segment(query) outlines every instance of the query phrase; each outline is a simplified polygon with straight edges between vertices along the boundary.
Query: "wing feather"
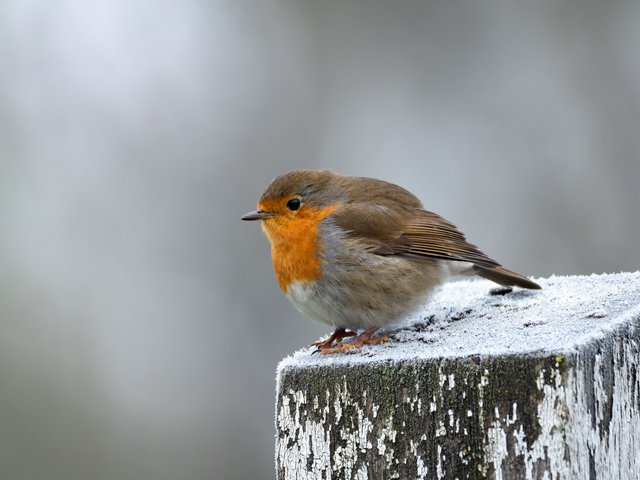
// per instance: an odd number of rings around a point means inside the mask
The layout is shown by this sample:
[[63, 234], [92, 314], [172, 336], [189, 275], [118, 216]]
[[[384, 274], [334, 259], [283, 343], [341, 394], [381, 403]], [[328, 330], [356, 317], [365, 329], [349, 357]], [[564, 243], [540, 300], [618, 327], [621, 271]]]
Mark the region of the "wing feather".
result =
[[332, 218], [338, 226], [347, 231], [348, 236], [370, 244], [373, 250], [382, 255], [396, 255], [410, 257], [418, 260], [422, 258], [436, 258], [457, 261], [470, 262], [490, 269], [500, 265], [467, 241], [463, 233], [453, 224], [435, 213], [420, 209], [390, 208], [384, 205], [350, 204], [342, 207], [332, 214]]
[[439, 258], [447, 260], [469, 262], [487, 268], [493, 268], [500, 265], [496, 261], [487, 256], [474, 245], [468, 242], [464, 234], [452, 223], [440, 216], [432, 212], [424, 210], [418, 210], [411, 220], [405, 225], [397, 239], [395, 248], [396, 254], [417, 257]]
[[507, 270], [472, 244], [467, 241], [465, 235], [452, 223], [435, 213], [413, 206], [409, 207], [394, 205], [391, 209], [387, 198], [387, 202], [376, 205], [359, 203], [344, 205], [330, 216], [334, 222], [344, 230], [349, 238], [357, 241], [369, 251], [378, 255], [403, 257], [418, 261], [430, 259], [438, 259], [472, 263], [474, 273], [503, 285], [515, 285], [527, 288], [540, 289], [539, 285], [518, 273]]

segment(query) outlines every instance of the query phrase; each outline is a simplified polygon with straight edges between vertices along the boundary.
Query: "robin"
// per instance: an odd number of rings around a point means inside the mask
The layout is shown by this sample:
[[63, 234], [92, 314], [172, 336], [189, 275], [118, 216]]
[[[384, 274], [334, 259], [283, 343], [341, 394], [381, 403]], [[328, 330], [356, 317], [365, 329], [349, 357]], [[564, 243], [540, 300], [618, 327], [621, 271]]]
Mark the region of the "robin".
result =
[[[243, 216], [242, 220], [260, 220], [262, 228], [270, 242], [273, 266], [278, 283], [284, 294], [299, 311], [312, 319], [336, 327], [329, 338], [314, 344], [322, 354], [338, 353], [387, 340], [386, 336], [373, 336], [376, 331], [399, 320], [419, 307], [433, 289], [453, 275], [478, 275], [504, 286], [540, 289], [539, 285], [527, 278], [505, 268], [467, 241], [464, 234], [452, 223], [435, 213], [425, 210], [419, 199], [402, 187], [378, 179], [340, 175], [330, 171], [294, 170], [277, 177], [267, 186], [258, 203], [258, 209]], [[344, 337], [357, 336], [350, 342], [340, 343]]]

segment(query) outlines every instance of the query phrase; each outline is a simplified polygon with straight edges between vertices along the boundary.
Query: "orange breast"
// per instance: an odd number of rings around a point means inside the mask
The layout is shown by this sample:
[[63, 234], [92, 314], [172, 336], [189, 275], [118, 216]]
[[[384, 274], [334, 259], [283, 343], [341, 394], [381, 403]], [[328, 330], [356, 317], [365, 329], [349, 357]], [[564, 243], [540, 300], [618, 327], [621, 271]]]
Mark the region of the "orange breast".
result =
[[318, 234], [318, 225], [320, 221], [335, 210], [338, 206], [332, 206], [321, 209], [315, 209], [307, 208], [300, 211], [297, 215], [290, 217], [283, 215], [262, 221], [262, 227], [271, 244], [271, 251], [274, 270], [278, 282], [282, 290], [286, 293], [290, 284], [294, 282], [304, 282], [313, 281], [321, 276], [321, 260], [319, 254], [322, 247], [322, 242]]

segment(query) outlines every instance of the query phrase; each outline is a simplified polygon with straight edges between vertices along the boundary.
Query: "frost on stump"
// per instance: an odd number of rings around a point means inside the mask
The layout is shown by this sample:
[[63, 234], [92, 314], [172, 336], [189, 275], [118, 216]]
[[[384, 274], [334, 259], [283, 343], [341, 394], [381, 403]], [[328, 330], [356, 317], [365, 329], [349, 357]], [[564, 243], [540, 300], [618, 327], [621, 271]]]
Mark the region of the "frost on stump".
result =
[[514, 479], [640, 479], [640, 272], [583, 277], [553, 277], [541, 281], [543, 291], [518, 290], [500, 297], [487, 294], [493, 284], [483, 281], [450, 283], [435, 295], [422, 312], [387, 330], [392, 342], [364, 348], [353, 355], [311, 356], [312, 349], [304, 349], [282, 361], [278, 368], [276, 408], [276, 466], [278, 479], [481, 478]]

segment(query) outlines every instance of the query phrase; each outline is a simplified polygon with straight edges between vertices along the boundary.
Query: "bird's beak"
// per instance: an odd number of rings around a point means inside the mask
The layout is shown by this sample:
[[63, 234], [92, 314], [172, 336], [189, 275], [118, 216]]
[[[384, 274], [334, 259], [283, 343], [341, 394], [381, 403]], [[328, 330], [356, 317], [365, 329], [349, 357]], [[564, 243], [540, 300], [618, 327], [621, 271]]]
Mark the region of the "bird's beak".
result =
[[241, 220], [249, 221], [258, 220], [262, 220], [273, 217], [274, 213], [262, 211], [263, 210], [255, 210], [257, 211], [250, 212], [246, 214], [241, 217]]

